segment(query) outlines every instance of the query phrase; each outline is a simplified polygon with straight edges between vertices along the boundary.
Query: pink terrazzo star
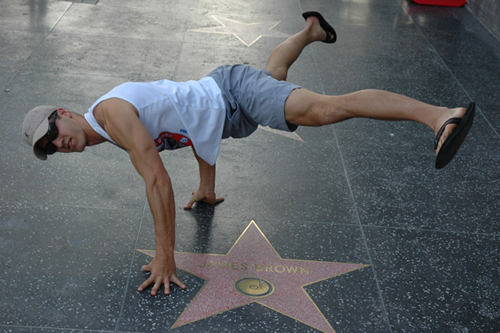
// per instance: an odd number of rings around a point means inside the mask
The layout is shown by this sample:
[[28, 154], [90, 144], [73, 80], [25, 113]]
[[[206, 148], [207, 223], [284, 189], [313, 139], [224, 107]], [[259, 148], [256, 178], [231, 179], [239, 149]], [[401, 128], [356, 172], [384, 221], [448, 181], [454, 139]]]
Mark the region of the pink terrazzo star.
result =
[[[207, 280], [205, 284], [175, 323], [172, 328], [174, 328], [248, 304], [256, 302], [324, 332], [335, 332], [332, 327], [310, 297], [302, 287], [368, 266], [363, 264], [342, 263], [286, 259], [282, 259], [253, 220], [226, 255], [186, 253], [175, 252], [175, 258], [177, 267]], [[258, 281], [248, 290], [252, 291], [251, 296], [237, 289], [238, 281]], [[144, 253], [154, 257], [155, 251], [141, 250]], [[262, 278], [262, 283], [257, 282]]]

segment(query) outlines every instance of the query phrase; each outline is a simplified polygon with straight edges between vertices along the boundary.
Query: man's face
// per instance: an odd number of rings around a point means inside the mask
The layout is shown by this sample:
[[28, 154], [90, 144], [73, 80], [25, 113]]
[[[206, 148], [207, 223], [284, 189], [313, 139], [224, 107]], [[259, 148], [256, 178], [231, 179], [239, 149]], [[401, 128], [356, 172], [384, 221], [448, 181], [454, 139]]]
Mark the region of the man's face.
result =
[[37, 144], [40, 147], [49, 155], [58, 152], [68, 153], [71, 152], [80, 152], [84, 150], [86, 145], [86, 137], [84, 131], [74, 119], [74, 115], [63, 109], [59, 109], [49, 116], [49, 129], [45, 136], [40, 139]]

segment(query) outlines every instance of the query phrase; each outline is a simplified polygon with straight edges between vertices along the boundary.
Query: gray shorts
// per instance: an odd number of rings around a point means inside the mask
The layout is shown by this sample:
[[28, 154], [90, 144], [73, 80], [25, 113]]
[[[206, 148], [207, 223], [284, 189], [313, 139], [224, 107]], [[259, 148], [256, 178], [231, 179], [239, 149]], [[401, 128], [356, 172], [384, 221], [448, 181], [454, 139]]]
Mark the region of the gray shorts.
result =
[[300, 87], [284, 81], [279, 81], [273, 78], [269, 72], [265, 70], [258, 70], [248, 66], [240, 65], [234, 65], [230, 66], [222, 66], [217, 68], [208, 75], [214, 79], [221, 89], [226, 107], [226, 117], [223, 134], [223, 138], [233, 137], [234, 138], [242, 138], [248, 136], [256, 130], [259, 125], [265, 126], [286, 131], [295, 131], [297, 126], [290, 124], [285, 121], [284, 110], [285, 102], [291, 92]]

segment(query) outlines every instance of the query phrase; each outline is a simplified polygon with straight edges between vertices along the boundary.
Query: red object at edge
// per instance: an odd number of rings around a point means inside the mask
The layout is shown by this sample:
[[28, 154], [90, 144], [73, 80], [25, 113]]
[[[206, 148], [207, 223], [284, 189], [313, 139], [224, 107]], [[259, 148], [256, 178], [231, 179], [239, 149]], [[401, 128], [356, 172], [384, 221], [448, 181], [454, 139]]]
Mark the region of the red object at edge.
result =
[[447, 6], [456, 7], [460, 7], [465, 5], [466, 4], [466, 0], [413, 0], [415, 3], [425, 5]]

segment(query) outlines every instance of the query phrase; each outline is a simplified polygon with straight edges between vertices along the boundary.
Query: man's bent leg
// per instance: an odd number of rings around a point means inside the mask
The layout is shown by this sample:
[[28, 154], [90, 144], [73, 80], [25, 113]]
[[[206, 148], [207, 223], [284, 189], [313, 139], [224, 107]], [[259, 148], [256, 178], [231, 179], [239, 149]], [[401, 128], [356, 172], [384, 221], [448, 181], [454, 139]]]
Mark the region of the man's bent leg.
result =
[[272, 77], [278, 80], [286, 80], [288, 71], [291, 66], [299, 56], [304, 48], [309, 44], [316, 41], [323, 41], [327, 36], [326, 32], [320, 26], [318, 18], [314, 17], [309, 17], [306, 22], [306, 27], [300, 32], [288, 38], [274, 49], [269, 57], [267, 67], [266, 65], [266, 70], [270, 72]]

